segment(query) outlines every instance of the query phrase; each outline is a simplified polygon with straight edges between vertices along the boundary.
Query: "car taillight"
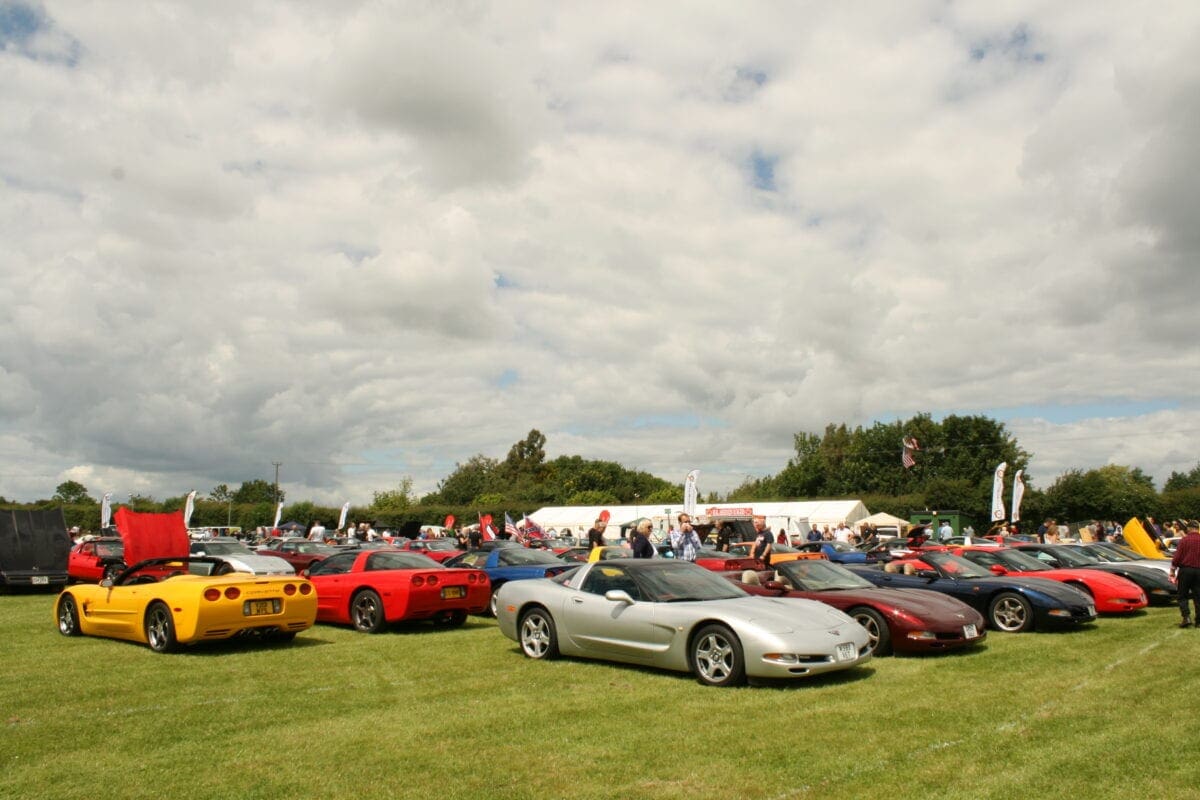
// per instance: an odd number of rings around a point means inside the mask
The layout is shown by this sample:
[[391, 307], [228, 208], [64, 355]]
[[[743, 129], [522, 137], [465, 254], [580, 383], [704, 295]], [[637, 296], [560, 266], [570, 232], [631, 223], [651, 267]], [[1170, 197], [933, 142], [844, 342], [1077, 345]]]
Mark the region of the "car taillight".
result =
[[283, 590], [285, 595], [291, 596], [295, 594], [297, 590], [295, 585], [289, 583], [285, 585]]
[[203, 596], [207, 601], [215, 601], [220, 598], [221, 594], [220, 590], [212, 587], [206, 589]]
[[425, 581], [423, 577], [419, 575], [413, 577], [411, 582], [412, 586], [416, 587], [420, 587], [424, 585]]
[[439, 582], [436, 575], [431, 575], [427, 577], [427, 581], [428, 585], [432, 586], [436, 586]]
[[299, 590], [301, 595], [307, 595], [312, 592], [312, 588], [311, 584], [307, 583], [302, 583]]
[[236, 587], [227, 587], [224, 593], [225, 597], [230, 600], [236, 600], [240, 595], [240, 590]]

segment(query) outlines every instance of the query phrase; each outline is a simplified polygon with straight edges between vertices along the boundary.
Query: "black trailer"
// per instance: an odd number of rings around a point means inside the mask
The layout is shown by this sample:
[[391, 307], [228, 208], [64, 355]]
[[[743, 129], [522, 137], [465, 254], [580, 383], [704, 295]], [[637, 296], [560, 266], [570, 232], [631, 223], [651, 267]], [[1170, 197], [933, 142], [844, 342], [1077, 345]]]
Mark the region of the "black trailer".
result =
[[69, 553], [72, 543], [66, 528], [62, 508], [46, 510], [0, 510], [0, 586], [60, 586], [66, 584]]

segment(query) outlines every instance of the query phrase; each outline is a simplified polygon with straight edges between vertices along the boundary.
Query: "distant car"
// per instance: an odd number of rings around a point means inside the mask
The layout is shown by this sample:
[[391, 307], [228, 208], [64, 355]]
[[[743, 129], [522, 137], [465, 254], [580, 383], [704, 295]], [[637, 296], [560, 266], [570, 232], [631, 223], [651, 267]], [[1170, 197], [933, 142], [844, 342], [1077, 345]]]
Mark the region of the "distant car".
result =
[[1059, 568], [1050, 567], [1029, 554], [1008, 547], [967, 547], [952, 552], [988, 569], [995, 574], [1042, 578], [1058, 581], [1083, 591], [1092, 597], [1098, 613], [1126, 613], [1144, 608], [1148, 603], [1146, 595], [1138, 585], [1119, 576], [1085, 569]]
[[842, 612], [813, 601], [752, 597], [723, 578], [693, 564], [673, 559], [625, 559], [587, 563], [551, 580], [526, 580], [504, 584], [498, 591], [497, 617], [502, 634], [519, 643], [523, 653], [534, 660], [564, 655], [643, 665], [693, 674], [701, 683], [713, 686], [736, 686], [750, 679], [795, 679], [854, 667], [872, 658], [866, 631]]
[[196, 540], [191, 542], [189, 546], [191, 556], [208, 556], [222, 563], [216, 567], [216, 575], [228, 570], [259, 575], [281, 575], [296, 574], [296, 570], [284, 559], [259, 551], [253, 551], [239, 540], [231, 537]]
[[766, 566], [760, 560], [727, 552], [707, 548], [703, 548], [698, 551], [695, 563], [699, 566], [714, 572], [741, 571], [748, 569], [762, 569]]
[[309, 569], [308, 576], [316, 589], [318, 598], [317, 621], [353, 625], [359, 632], [376, 633], [385, 629], [388, 624], [403, 621], [432, 620], [435, 625], [450, 627], [461, 625], [469, 614], [487, 610], [491, 595], [490, 581], [485, 573], [478, 570], [448, 568], [419, 553], [387, 549], [343, 552], [322, 560]]
[[[824, 553], [800, 549], [799, 547], [776, 544], [772, 544], [771, 557], [772, 565], [793, 560], [803, 560], [826, 559]], [[731, 544], [728, 552], [732, 555], [748, 558], [753, 550], [754, 542], [740, 542]]]
[[287, 562], [297, 574], [326, 558], [344, 550], [321, 542], [310, 541], [303, 539], [289, 539], [281, 541], [272, 548], [257, 550], [260, 554], [280, 558]]
[[59, 631], [65, 636], [90, 635], [146, 643], [154, 652], [167, 653], [192, 643], [254, 635], [267, 640], [287, 641], [313, 625], [317, 609], [316, 595], [310, 582], [294, 575], [267, 576], [233, 572], [223, 575], [192, 575], [192, 566], [208, 573], [223, 563], [216, 558], [202, 557], [146, 559], [97, 584], [79, 584], [62, 590], [55, 604], [55, 617]]
[[799, 545], [797, 549], [803, 552], [819, 553], [832, 562], [847, 564], [862, 564], [874, 560], [874, 557], [854, 547], [848, 543], [834, 540], [830, 541], [808, 542]]
[[1171, 567], [1171, 560], [1166, 558], [1160, 559], [1146, 558], [1141, 554], [1123, 546], [1108, 542], [1102, 543], [1091, 543], [1072, 545], [1067, 546], [1077, 547], [1087, 554], [1099, 560], [1111, 563], [1119, 563], [1137, 565], [1157, 570], [1169, 575]]
[[123, 557], [124, 549], [123, 543], [119, 537], [98, 537], [80, 543], [71, 548], [68, 559], [68, 579], [73, 582], [98, 582], [106, 577], [114, 577], [126, 568]]
[[416, 552], [424, 555], [437, 562], [442, 563], [465, 552], [459, 548], [455, 539], [449, 538], [435, 538], [423, 540], [416, 540], [406, 539], [392, 544], [400, 550]]
[[736, 578], [737, 584], [750, 593], [769, 596], [801, 598], [823, 602], [845, 612], [867, 630], [874, 656], [886, 656], [893, 652], [922, 653], [959, 649], [980, 643], [986, 638], [985, 621], [978, 611], [955, 598], [936, 592], [914, 589], [882, 589], [836, 563], [822, 559], [785, 562], [778, 565], [773, 572], [748, 572]]
[[1046, 627], [1065, 627], [1095, 621], [1097, 614], [1092, 598], [1074, 588], [1046, 579], [995, 575], [982, 566], [942, 550], [918, 552], [902, 559], [888, 562], [886, 571], [877, 566], [855, 565], [849, 569], [880, 587], [923, 589], [943, 592], [968, 604], [984, 615], [989, 625], [996, 630], [1015, 633]]
[[475, 550], [465, 553], [446, 562], [446, 567], [468, 567], [485, 571], [490, 579], [492, 595], [488, 610], [494, 616], [496, 608], [496, 596], [501, 586], [511, 581], [551, 577], [574, 567], [546, 551], [529, 549], [518, 546], [512, 547], [499, 547], [488, 550]]
[[1018, 546], [1017, 549], [1035, 557], [1041, 562], [1053, 567], [1061, 567], [1077, 569], [1088, 569], [1118, 575], [1138, 585], [1147, 596], [1150, 606], [1176, 606], [1178, 599], [1178, 589], [1176, 583], [1169, 578], [1169, 574], [1157, 569], [1143, 566], [1130, 562], [1112, 562], [1100, 561], [1083, 549], [1075, 546], [1031, 543]]

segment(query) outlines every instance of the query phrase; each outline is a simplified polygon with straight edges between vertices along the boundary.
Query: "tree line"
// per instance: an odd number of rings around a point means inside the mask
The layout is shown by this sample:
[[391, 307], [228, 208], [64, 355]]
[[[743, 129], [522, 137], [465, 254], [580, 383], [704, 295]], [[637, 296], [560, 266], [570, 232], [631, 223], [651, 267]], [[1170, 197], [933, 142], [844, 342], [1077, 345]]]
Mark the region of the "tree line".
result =
[[[1017, 470], [1025, 470], [1031, 457], [1001, 423], [984, 416], [949, 416], [939, 422], [922, 413], [907, 420], [851, 428], [844, 424], [828, 424], [822, 434], [803, 432], [794, 435], [794, 454], [778, 473], [746, 481], [725, 496], [709, 492], [705, 503], [860, 498], [869, 509], [905, 517], [924, 510], [957, 510], [980, 522], [990, 519], [993, 471], [1002, 460], [1008, 464], [1006, 500], [1011, 501], [1011, 479]], [[411, 478], [403, 477], [396, 487], [374, 492], [371, 503], [351, 507], [347, 520], [372, 520], [380, 526], [398, 528], [407, 523], [436, 524], [449, 515], [468, 525], [480, 514], [519, 516], [546, 505], [670, 505], [682, 501], [683, 485], [608, 461], [583, 459], [579, 454], [546, 460], [546, 437], [535, 429], [511, 447], [503, 460], [478, 454], [459, 464], [427, 495], [415, 497]], [[1173, 472], [1160, 492], [1141, 468], [1112, 464], [1089, 470], [1070, 469], [1041, 489], [1035, 476], [1027, 472], [1021, 519], [1035, 523], [1051, 516], [1059, 521], [1118, 520], [1147, 515], [1163, 518], [1200, 517], [1200, 463], [1188, 472]], [[233, 488], [223, 483], [196, 499], [191, 524], [195, 527], [234, 525], [249, 529], [272, 523], [277, 503], [284, 500], [283, 521], [336, 523], [342, 509], [303, 501], [287, 503], [284, 491], [266, 480], [253, 479]], [[66, 481], [47, 499], [24, 504], [0, 498], [0, 506], [24, 508], [63, 507], [67, 524], [95, 530], [99, 522], [99, 504], [78, 481]], [[118, 503], [137, 511], [172, 512], [185, 508], [186, 495], [160, 500], [136, 494]], [[903, 439], [916, 440], [911, 468], [901, 464]]]

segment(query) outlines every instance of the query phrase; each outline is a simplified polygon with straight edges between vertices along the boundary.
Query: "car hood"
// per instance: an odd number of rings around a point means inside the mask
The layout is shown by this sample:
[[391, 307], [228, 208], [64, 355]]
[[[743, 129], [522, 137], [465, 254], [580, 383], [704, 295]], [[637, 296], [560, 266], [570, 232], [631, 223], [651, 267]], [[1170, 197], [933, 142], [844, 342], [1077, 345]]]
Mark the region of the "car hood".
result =
[[854, 621], [846, 614], [822, 603], [800, 598], [775, 598], [756, 596], [726, 600], [702, 601], [703, 605], [714, 604], [714, 608], [718, 606], [729, 619], [737, 619], [770, 633], [783, 634], [798, 631], [832, 630]]
[[948, 615], [952, 618], [958, 614], [965, 614], [970, 618], [977, 616], [977, 612], [965, 603], [953, 597], [939, 592], [921, 589], [909, 589], [874, 588], [853, 591], [854, 594], [870, 598], [882, 603], [890, 603], [906, 611], [928, 619], [944, 618]]
[[976, 579], [982, 582], [987, 582], [1002, 587], [1008, 586], [1019, 587], [1028, 591], [1046, 595], [1063, 604], [1068, 605], [1093, 604], [1092, 598], [1080, 591], [1057, 581], [1045, 578], [1023, 577], [1009, 575], [994, 579]]
[[295, 575], [295, 570], [288, 562], [281, 558], [267, 555], [259, 555], [240, 554], [236, 555], [217, 555], [211, 557], [220, 559], [228, 563], [238, 572], [245, 572], [260, 575]]
[[115, 511], [113, 517], [124, 548], [124, 559], [127, 564], [135, 564], [147, 559], [158, 558], [184, 558], [189, 555], [190, 541], [181, 511], [170, 513], [141, 513], [122, 507]]

